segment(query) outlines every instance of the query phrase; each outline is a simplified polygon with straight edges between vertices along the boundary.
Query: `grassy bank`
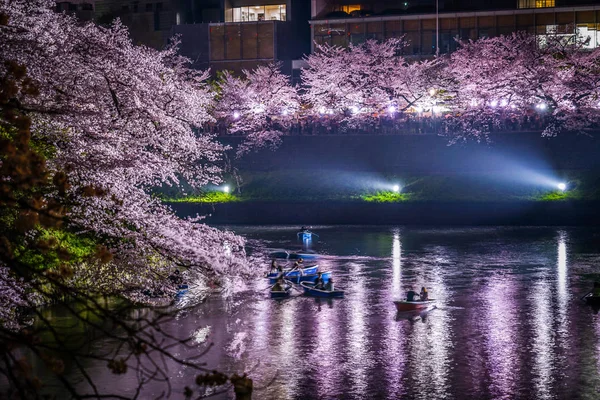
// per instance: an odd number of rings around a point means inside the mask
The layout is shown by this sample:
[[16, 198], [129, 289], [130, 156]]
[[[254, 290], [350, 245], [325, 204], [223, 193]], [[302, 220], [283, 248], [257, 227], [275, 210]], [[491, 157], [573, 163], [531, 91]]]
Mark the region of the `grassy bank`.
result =
[[[417, 202], [437, 201], [496, 202], [528, 201], [537, 202], [556, 202], [578, 200], [593, 201], [600, 200], [600, 175], [590, 172], [554, 172], [554, 179], [567, 183], [568, 189], [563, 193], [547, 183], [523, 182], [520, 176], [508, 176], [490, 173], [478, 173], [422, 175], [380, 174], [352, 171], [284, 170], [285, 171], [243, 172], [240, 186], [230, 185], [232, 190], [231, 194], [213, 190], [186, 196], [175, 193], [163, 197], [166, 201], [182, 203], [221, 203], [257, 201], [290, 202], [309, 202], [344, 201], [380, 203]], [[395, 193], [391, 188], [398, 184], [401, 188], [400, 193]]]

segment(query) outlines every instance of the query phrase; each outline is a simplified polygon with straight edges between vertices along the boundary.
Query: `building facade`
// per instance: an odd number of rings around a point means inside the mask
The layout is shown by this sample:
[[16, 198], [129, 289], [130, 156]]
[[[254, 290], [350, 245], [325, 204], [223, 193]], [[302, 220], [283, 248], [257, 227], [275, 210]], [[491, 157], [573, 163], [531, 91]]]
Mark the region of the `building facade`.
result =
[[[507, 7], [505, 1], [480, 3], [456, 0], [428, 4], [421, 1], [414, 9], [409, 2], [401, 3], [406, 5], [406, 9], [394, 9], [386, 8], [390, 1], [372, 1], [348, 3], [338, 0], [312, 0], [311, 40], [313, 52], [316, 46], [326, 44], [344, 47], [370, 39], [381, 40], [398, 37], [405, 37], [410, 44], [404, 50], [407, 55], [418, 57], [429, 57], [439, 53], [453, 52], [457, 46], [455, 38], [476, 40], [482, 38], [509, 34], [518, 31], [524, 31], [538, 35], [546, 35], [554, 32], [566, 36], [578, 35], [583, 38], [589, 38], [588, 49], [600, 46], [600, 5], [584, 5], [577, 1], [560, 3], [556, 0], [521, 0], [511, 1], [512, 7]], [[506, 8], [493, 8], [503, 4]]]
[[187, 12], [183, 18], [186, 23], [173, 26], [172, 33], [180, 35], [182, 43], [181, 48], [182, 54], [192, 59], [196, 68], [205, 68], [210, 67], [212, 71], [228, 70], [238, 73], [245, 69], [252, 69], [258, 65], [273, 62], [282, 62], [284, 72], [291, 73], [293, 60], [299, 58], [310, 51], [310, 28], [308, 22], [310, 18], [310, 4], [305, 0], [208, 0], [200, 3], [188, 0], [184, 8]]

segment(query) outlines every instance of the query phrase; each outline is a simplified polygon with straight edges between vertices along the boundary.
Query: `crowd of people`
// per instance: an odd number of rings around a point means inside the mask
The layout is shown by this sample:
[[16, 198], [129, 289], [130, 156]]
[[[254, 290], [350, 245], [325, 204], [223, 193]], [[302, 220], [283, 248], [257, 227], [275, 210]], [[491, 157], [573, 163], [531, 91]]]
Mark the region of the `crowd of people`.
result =
[[[298, 136], [331, 135], [341, 134], [348, 135], [377, 134], [385, 135], [408, 134], [413, 135], [424, 134], [449, 134], [453, 130], [454, 123], [459, 121], [460, 116], [449, 114], [434, 117], [430, 116], [422, 116], [415, 114], [399, 113], [394, 115], [386, 114], [359, 119], [345, 118], [328, 115], [311, 115], [293, 119], [291, 123], [280, 124], [274, 119], [272, 123], [274, 130], [279, 130], [286, 135]], [[488, 122], [485, 131], [496, 132], [542, 131], [547, 124], [548, 115], [534, 112], [518, 115], [509, 115], [496, 121], [496, 123]], [[231, 129], [231, 121], [224, 119], [205, 125], [204, 131], [218, 136], [239, 135]]]

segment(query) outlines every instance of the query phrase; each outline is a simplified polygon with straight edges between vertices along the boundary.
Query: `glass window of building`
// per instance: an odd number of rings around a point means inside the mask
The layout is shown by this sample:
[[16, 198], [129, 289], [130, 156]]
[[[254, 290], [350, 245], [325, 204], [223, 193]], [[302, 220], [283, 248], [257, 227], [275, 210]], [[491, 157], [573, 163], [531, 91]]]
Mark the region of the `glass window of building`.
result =
[[600, 47], [600, 37], [598, 31], [600, 27], [600, 24], [593, 23], [591, 24], [577, 24], [577, 34], [581, 40], [588, 40], [585, 45], [586, 48], [591, 49], [595, 48]]
[[255, 6], [237, 7], [226, 11], [226, 22], [236, 22], [259, 21], [277, 20], [282, 21], [286, 21], [286, 5], [268, 5], [266, 6]]
[[518, 8], [542, 8], [555, 7], [555, 0], [519, 0], [518, 3]]
[[361, 9], [361, 5], [342, 5], [344, 6], [340, 6], [340, 10], [349, 14], [354, 11], [360, 11]]

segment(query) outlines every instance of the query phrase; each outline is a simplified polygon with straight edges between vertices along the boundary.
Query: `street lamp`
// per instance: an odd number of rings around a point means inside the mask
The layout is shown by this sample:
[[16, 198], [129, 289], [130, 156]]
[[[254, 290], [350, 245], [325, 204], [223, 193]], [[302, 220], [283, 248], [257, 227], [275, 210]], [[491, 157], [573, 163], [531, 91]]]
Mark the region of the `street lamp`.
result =
[[439, 0], [436, 0], [436, 57], [440, 56], [439, 55]]

